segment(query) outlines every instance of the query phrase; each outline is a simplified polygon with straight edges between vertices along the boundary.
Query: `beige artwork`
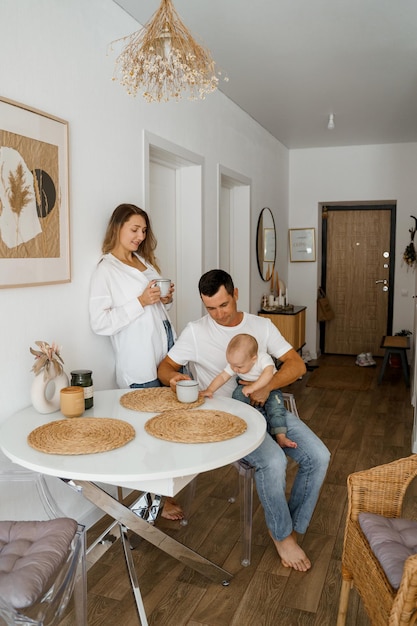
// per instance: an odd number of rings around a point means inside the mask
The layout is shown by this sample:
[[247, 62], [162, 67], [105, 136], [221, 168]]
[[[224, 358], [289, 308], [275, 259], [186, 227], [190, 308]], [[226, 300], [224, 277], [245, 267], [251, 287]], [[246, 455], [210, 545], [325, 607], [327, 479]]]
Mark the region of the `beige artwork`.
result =
[[54, 145], [0, 129], [0, 258], [6, 259], [31, 258], [60, 258], [60, 225], [59, 214], [60, 208], [58, 158], [58, 147]]

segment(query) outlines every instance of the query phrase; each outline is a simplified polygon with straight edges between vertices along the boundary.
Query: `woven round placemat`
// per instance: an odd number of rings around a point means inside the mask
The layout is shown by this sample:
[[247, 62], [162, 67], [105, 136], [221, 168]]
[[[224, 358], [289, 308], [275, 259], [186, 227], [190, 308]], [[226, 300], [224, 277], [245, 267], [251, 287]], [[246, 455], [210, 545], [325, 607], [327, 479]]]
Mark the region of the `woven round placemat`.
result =
[[135, 429], [127, 422], [111, 418], [76, 418], [72, 419], [65, 419], [45, 424], [33, 430], [28, 436], [29, 445], [39, 451], [50, 454], [72, 455], [97, 453], [112, 450], [123, 446], [135, 437]]
[[147, 412], [160, 412], [175, 409], [180, 409], [187, 410], [199, 407], [205, 402], [204, 398], [200, 398], [196, 401], [191, 403], [183, 403], [178, 401], [174, 392], [168, 387], [151, 388], [137, 389], [121, 396], [120, 402], [123, 407], [133, 410]]
[[145, 425], [145, 430], [150, 434], [158, 438], [173, 442], [186, 443], [206, 443], [223, 441], [237, 436], [246, 431], [247, 426], [244, 420], [234, 415], [218, 410], [194, 410], [190, 411], [178, 409], [164, 412], [148, 420]]

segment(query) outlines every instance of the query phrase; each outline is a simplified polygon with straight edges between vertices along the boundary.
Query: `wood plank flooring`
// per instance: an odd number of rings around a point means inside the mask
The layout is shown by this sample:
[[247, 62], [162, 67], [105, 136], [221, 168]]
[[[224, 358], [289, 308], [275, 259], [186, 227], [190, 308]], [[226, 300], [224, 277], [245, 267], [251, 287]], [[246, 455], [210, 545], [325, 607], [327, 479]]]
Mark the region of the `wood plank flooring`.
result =
[[[257, 495], [254, 499], [252, 559], [250, 566], [244, 569], [240, 563], [239, 520], [239, 502], [229, 503], [228, 498], [237, 489], [237, 471], [231, 466], [200, 475], [188, 527], [161, 519], [156, 523], [173, 536], [233, 573], [234, 577], [228, 587], [212, 583], [142, 540], [138, 540], [133, 552], [149, 626], [335, 626], [340, 586], [340, 568], [346, 505], [346, 479], [349, 473], [410, 455], [413, 418], [409, 389], [405, 387], [401, 371], [388, 367], [382, 384], [377, 386], [377, 377], [382, 360], [378, 358], [371, 389], [367, 391], [338, 391], [307, 387], [310, 372], [287, 389], [295, 395], [300, 416], [324, 441], [332, 453], [331, 464], [310, 526], [301, 543], [314, 564], [309, 573], [299, 573], [282, 567], [269, 537]], [[137, 626], [139, 622], [119, 540], [116, 540], [88, 571], [88, 626]], [[355, 591], [351, 593], [347, 626], [371, 626]], [[318, 366], [354, 364], [354, 357], [325, 355], [316, 362]], [[417, 488], [412, 484], [405, 512], [409, 517], [417, 517]], [[72, 612], [68, 611], [60, 626], [73, 626]], [[100, 529], [100, 524], [87, 534], [91, 542]], [[288, 475], [289, 489], [296, 469], [290, 465]]]

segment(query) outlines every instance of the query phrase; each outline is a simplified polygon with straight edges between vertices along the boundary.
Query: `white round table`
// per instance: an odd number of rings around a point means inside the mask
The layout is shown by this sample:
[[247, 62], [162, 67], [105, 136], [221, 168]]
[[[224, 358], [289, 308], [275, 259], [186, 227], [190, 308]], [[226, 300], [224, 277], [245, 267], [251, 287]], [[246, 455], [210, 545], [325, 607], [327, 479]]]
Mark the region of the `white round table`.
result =
[[[144, 428], [145, 422], [156, 414], [133, 411], [120, 406], [120, 396], [129, 391], [119, 389], [95, 392], [94, 407], [84, 413], [85, 417], [109, 417], [127, 421], [135, 428], [136, 434], [134, 439], [119, 449], [94, 454], [68, 455], [45, 454], [34, 449], [27, 443], [27, 437], [32, 430], [51, 421], [64, 419], [60, 412], [45, 415], [37, 413], [33, 407], [28, 407], [13, 415], [0, 425], [0, 446], [5, 455], [17, 464], [34, 471], [60, 478], [75, 487], [85, 497], [122, 525], [128, 527], [143, 538], [216, 582], [226, 582], [231, 579], [231, 574], [172, 538], [140, 517], [99, 487], [96, 483], [105, 483], [168, 496], [174, 495], [200, 473], [227, 465], [240, 459], [256, 449], [263, 441], [266, 431], [266, 422], [261, 413], [247, 404], [228, 398], [209, 398], [199, 409], [214, 409], [228, 412], [241, 418], [247, 423], [247, 429], [243, 434], [221, 442], [181, 444], [162, 440], [148, 434]], [[129, 550], [125, 550], [129, 573], [142, 623], [145, 622], [137, 580]]]

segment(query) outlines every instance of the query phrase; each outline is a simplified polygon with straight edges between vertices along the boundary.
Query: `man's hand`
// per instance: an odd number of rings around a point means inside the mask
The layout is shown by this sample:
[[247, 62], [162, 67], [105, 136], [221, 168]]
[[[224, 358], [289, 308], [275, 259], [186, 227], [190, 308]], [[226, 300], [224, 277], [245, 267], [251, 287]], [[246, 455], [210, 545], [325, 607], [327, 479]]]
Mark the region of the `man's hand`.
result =
[[161, 362], [158, 367], [157, 372], [158, 379], [161, 381], [164, 386], [170, 386], [173, 391], [175, 391], [176, 383], [179, 380], [183, 379], [187, 379], [190, 377], [185, 376], [179, 372], [181, 365], [176, 363], [167, 355]]
[[169, 385], [171, 389], [175, 394], [176, 392], [176, 385], [179, 380], [190, 380], [192, 379], [188, 376], [181, 373], [176, 373], [171, 377], [169, 381]]
[[[250, 395], [250, 404], [254, 406], [263, 406], [268, 398], [270, 391], [268, 385], [256, 391], [250, 392], [247, 394]], [[239, 380], [239, 382], [243, 387], [250, 386], [252, 383], [248, 381]], [[245, 390], [241, 389], [245, 396], [246, 395]]]

